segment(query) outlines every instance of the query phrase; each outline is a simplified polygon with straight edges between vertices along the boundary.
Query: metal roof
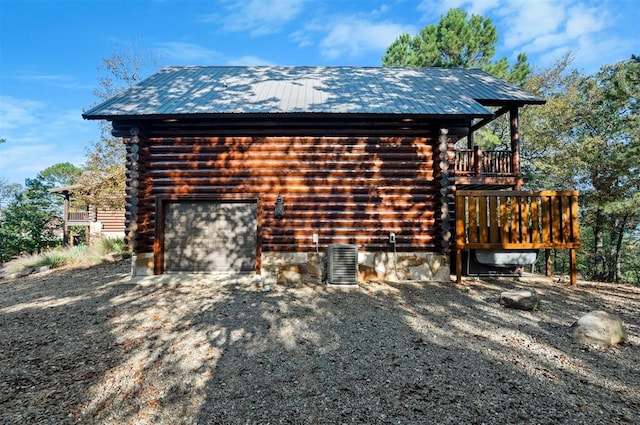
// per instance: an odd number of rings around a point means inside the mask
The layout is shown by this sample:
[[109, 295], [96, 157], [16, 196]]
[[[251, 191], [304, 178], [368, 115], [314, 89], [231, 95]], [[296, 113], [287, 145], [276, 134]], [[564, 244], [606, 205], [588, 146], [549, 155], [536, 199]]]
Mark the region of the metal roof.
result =
[[278, 66], [232, 67], [205, 66], [201, 67], [167, 67], [140, 83], [84, 113], [83, 118], [116, 120], [120, 118], [249, 113], [261, 114], [280, 113], [411, 114], [437, 116], [451, 116], [486, 117], [493, 113], [484, 106], [515, 105], [544, 103], [543, 99], [477, 69], [348, 67], [284, 67]]

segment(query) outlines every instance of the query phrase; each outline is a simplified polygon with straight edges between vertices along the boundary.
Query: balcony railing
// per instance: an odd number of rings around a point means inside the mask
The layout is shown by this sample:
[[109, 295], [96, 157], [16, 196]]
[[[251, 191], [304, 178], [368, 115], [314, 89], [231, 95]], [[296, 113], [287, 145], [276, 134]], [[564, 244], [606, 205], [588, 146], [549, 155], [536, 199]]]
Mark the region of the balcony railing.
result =
[[511, 151], [505, 150], [488, 150], [484, 151], [477, 147], [474, 149], [456, 149], [455, 170], [457, 176], [479, 177], [508, 177], [515, 176], [513, 169], [513, 155]]
[[580, 247], [578, 216], [578, 191], [510, 191], [458, 190], [455, 195], [456, 239], [456, 268], [457, 282], [461, 283], [462, 264], [461, 255], [462, 250], [532, 250], [545, 249], [547, 275], [551, 274], [549, 256], [550, 249], [570, 249], [570, 277], [572, 285], [576, 285], [576, 263], [575, 250]]
[[88, 211], [75, 211], [71, 212], [68, 212], [67, 217], [67, 221], [68, 223], [75, 222], [86, 222], [90, 221], [90, 212]]

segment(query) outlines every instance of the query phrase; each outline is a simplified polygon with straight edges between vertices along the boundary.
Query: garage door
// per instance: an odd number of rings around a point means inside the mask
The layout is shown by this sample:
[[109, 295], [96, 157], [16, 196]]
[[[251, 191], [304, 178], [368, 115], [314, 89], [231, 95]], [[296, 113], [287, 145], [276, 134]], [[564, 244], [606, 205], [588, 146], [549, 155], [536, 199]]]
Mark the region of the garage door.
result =
[[179, 201], [181, 202], [169, 202], [165, 207], [164, 266], [167, 272], [185, 271], [189, 272], [210, 271], [222, 271], [243, 272], [254, 271], [256, 262], [257, 224], [257, 203], [250, 202]]

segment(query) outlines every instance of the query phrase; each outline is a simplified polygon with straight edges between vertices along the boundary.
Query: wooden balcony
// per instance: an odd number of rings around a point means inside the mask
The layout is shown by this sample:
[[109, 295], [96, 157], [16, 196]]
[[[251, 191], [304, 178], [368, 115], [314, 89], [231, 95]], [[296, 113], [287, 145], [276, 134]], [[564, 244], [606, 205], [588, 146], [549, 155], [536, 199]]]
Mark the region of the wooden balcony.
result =
[[71, 211], [67, 213], [66, 225], [71, 226], [85, 226], [90, 225], [91, 221], [91, 215], [89, 211]]
[[455, 200], [456, 232], [456, 268], [457, 282], [460, 283], [462, 270], [461, 250], [532, 250], [545, 249], [547, 264], [547, 274], [550, 274], [549, 253], [551, 249], [570, 249], [570, 276], [572, 285], [576, 285], [576, 267], [575, 250], [580, 247], [578, 219], [578, 191], [507, 191], [457, 190]]
[[456, 185], [461, 188], [470, 189], [489, 189], [512, 188], [517, 186], [520, 180], [518, 159], [514, 157], [513, 152], [509, 150], [488, 150], [484, 151], [478, 147], [472, 149], [456, 149], [455, 170]]

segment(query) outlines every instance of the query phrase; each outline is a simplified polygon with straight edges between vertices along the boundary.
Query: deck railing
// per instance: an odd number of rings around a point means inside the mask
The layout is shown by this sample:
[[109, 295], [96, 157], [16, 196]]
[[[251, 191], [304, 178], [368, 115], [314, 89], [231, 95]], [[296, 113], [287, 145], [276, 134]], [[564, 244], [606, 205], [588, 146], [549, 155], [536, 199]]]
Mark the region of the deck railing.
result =
[[75, 211], [71, 212], [68, 212], [67, 218], [67, 222], [85, 222], [90, 221], [90, 215], [89, 211]]
[[477, 147], [474, 149], [457, 149], [456, 154], [455, 167], [456, 175], [465, 176], [474, 176], [478, 177], [489, 176], [493, 177], [510, 176], [514, 176], [513, 167], [513, 155], [511, 151], [505, 150], [488, 150], [484, 151]]
[[469, 249], [545, 249], [547, 256], [547, 274], [550, 274], [549, 250], [557, 248], [571, 249], [571, 283], [575, 285], [576, 274], [575, 265], [575, 249], [580, 246], [578, 220], [578, 191], [474, 191], [458, 190], [456, 194], [456, 249], [458, 254], [456, 268], [459, 283], [461, 279], [461, 250]]

